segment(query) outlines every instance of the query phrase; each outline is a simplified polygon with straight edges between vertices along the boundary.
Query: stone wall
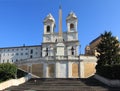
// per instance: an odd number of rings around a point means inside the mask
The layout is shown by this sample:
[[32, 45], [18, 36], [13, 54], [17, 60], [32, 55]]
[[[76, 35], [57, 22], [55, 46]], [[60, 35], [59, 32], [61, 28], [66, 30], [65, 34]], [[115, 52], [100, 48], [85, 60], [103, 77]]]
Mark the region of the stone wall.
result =
[[96, 64], [95, 62], [84, 62], [84, 77], [86, 78], [91, 76], [95, 74], [96, 70], [95, 68]]
[[78, 70], [78, 66], [80, 66], [76, 63], [73, 63], [72, 66], [72, 77], [78, 78], [79, 77]]
[[17, 66], [23, 70], [28, 72], [28, 66], [26, 65]]
[[95, 56], [87, 56], [81, 55], [80, 58], [80, 62], [79, 60], [75, 61], [77, 60], [73, 61], [74, 60], [70, 61], [72, 60], [65, 61], [67, 60], [63, 61], [44, 61], [46, 60], [40, 61], [28, 61], [25, 63], [23, 63], [23, 66], [21, 63], [19, 67], [24, 70], [33, 74], [34, 75], [39, 76], [41, 78], [86, 78], [91, 76], [95, 74], [96, 70], [95, 68], [97, 59]]
[[43, 77], [43, 64], [32, 64], [32, 74], [37, 75], [35, 76]]

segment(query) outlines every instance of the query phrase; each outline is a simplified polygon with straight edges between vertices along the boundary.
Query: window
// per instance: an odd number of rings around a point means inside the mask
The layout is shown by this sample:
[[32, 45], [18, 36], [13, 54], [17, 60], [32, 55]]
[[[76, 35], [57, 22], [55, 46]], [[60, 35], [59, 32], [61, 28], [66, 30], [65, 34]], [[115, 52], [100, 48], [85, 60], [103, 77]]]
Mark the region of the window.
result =
[[3, 64], [5, 62], [3, 59]]
[[46, 56], [48, 56], [48, 48], [46, 48]]
[[28, 53], [25, 53], [25, 55], [28, 55]]
[[33, 54], [33, 49], [31, 49], [30, 53]]
[[28, 48], [25, 49], [28, 50]]
[[70, 25], [70, 29], [73, 29], [74, 28], [74, 24], [71, 23]]
[[39, 53], [36, 52], [35, 54], [37, 55]]
[[11, 50], [14, 51], [14, 49]]
[[47, 33], [51, 32], [50, 31], [50, 26], [47, 26]]
[[74, 51], [72, 51], [72, 55], [74, 55]]
[[42, 51], [40, 55], [41, 55], [42, 58]]
[[16, 55], [19, 55], [19, 53], [16, 53]]
[[31, 58], [33, 58], [32, 54], [30, 57]]
[[74, 55], [74, 48], [72, 46], [71, 50], [71, 54]]
[[21, 52], [23, 49], [24, 48], [21, 48]]
[[9, 58], [7, 61], [8, 64], [9, 60]]
[[57, 42], [57, 39], [54, 41]]
[[14, 53], [12, 53], [11, 56], [14, 56]]
[[23, 55], [23, 53], [20, 54]]

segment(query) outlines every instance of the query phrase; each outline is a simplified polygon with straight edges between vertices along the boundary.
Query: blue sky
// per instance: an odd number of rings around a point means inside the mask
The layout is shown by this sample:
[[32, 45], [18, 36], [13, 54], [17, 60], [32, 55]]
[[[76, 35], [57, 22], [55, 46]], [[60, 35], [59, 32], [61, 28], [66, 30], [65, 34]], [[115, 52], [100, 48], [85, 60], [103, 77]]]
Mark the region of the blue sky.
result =
[[58, 31], [58, 15], [59, 5], [63, 6], [62, 7], [63, 17], [63, 31], [67, 31], [66, 22], [66, 18], [68, 14], [72, 11], [75, 12], [75, 13], [78, 18], [78, 27], [79, 39], [81, 46], [81, 52], [84, 53], [84, 49], [86, 45], [88, 45], [91, 41], [97, 37], [106, 30], [106, 31], [110, 31], [112, 32], [114, 36], [118, 36], [120, 39], [120, 0], [0, 0], [0, 47], [5, 47], [20, 46], [24, 44], [29, 45], [38, 45], [42, 43], [43, 27], [43, 21], [47, 14], [51, 13], [55, 19], [56, 23], [56, 27], [55, 31]]

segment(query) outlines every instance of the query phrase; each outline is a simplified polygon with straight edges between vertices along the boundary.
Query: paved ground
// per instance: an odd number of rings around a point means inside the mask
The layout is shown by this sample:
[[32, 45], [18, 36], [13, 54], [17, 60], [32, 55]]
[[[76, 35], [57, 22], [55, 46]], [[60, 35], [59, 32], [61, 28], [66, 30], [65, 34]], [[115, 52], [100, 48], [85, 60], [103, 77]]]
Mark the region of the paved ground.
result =
[[85, 79], [78, 79], [66, 78], [68, 79], [62, 78], [61, 79], [59, 78], [60, 79], [56, 78], [57, 79], [50, 78], [44, 79], [46, 78], [37, 79], [39, 78], [33, 78], [31, 79], [27, 82], [23, 84], [18, 86], [14, 86], [6, 89], [5, 91], [120, 91], [120, 88], [111, 88], [105, 85], [92, 77], [91, 78]]

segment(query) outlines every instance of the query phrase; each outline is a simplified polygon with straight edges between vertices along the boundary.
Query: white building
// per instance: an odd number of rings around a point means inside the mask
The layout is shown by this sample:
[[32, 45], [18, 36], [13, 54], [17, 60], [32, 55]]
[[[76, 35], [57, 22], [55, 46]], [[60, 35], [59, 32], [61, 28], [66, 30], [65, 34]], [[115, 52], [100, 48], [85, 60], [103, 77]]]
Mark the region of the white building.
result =
[[41, 57], [42, 54], [41, 49], [41, 45], [37, 45], [33, 46], [24, 46], [14, 47], [10, 47], [0, 48], [0, 63], [4, 63], [8, 62], [11, 63], [19, 61], [25, 59], [31, 58], [32, 60], [32, 58]]
[[44, 28], [43, 41], [41, 45], [35, 46], [26, 46], [16, 47], [0, 48], [0, 61], [1, 63], [8, 62], [13, 62], [21, 68], [27, 71], [40, 77], [47, 78], [72, 78], [87, 77], [93, 75], [95, 72], [96, 59], [95, 57], [81, 56], [79, 54], [79, 45], [77, 25], [78, 21], [77, 16], [72, 12], [68, 15], [66, 19], [67, 27], [67, 31], [65, 32], [63, 32], [62, 27], [62, 10], [60, 7], [59, 12], [59, 29], [58, 33], [54, 32], [55, 26], [55, 21], [54, 17], [50, 14], [44, 19]]

